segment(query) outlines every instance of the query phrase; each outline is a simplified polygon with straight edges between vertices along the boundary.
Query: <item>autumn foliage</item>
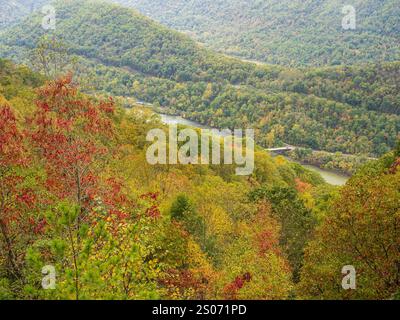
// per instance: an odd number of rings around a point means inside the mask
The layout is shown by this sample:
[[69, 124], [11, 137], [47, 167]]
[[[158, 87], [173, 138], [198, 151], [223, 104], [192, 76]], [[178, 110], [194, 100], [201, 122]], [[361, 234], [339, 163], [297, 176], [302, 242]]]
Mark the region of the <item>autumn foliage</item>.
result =
[[29, 243], [33, 234], [38, 234], [42, 229], [44, 223], [30, 213], [35, 210], [36, 200], [36, 196], [34, 191], [26, 181], [24, 174], [24, 170], [28, 164], [28, 159], [24, 143], [24, 136], [18, 128], [16, 118], [12, 110], [8, 104], [0, 106], [0, 216], [0, 228], [2, 237], [1, 248], [5, 256], [7, 271], [13, 279], [21, 276], [23, 260], [23, 247]]
[[[300, 285], [298, 291], [305, 298], [346, 299], [380, 299], [393, 298], [399, 293], [400, 283], [400, 272], [399, 268], [400, 258], [400, 231], [398, 227], [400, 220], [400, 170], [392, 170], [397, 160], [393, 157], [387, 157], [375, 164], [371, 164], [353, 178], [342, 190], [339, 197], [332, 205], [331, 212], [317, 230], [315, 238], [307, 247]], [[353, 265], [357, 273], [357, 290], [343, 290], [341, 284], [343, 276], [336, 271], [347, 265]]]
[[85, 98], [79, 97], [71, 76], [66, 76], [38, 90], [37, 110], [32, 119], [33, 130], [31, 136], [34, 144], [45, 161], [47, 176], [47, 188], [59, 197], [72, 199], [80, 204], [87, 202], [95, 196], [98, 186], [98, 179], [95, 172], [101, 169], [96, 167], [96, 160], [106, 155], [107, 150], [100, 140], [109, 138], [112, 134], [112, 126], [108, 115], [112, 113], [114, 108], [112, 100], [106, 103], [102, 102], [95, 104]]
[[[332, 298], [336, 299], [395, 298], [399, 288], [399, 235], [396, 227], [399, 223], [399, 155], [397, 151], [366, 167], [353, 177], [347, 185], [339, 189], [321, 182], [320, 178], [298, 165], [291, 164], [283, 158], [273, 158], [263, 152], [257, 153], [255, 174], [249, 179], [235, 176], [231, 168], [222, 166], [151, 166], [146, 161], [146, 134], [150, 129], [164, 127], [150, 111], [141, 109], [126, 110], [119, 107], [117, 100], [83, 95], [70, 74], [27, 93], [26, 101], [35, 96], [31, 106], [16, 108], [0, 95], [0, 299], [245, 299]], [[345, 265], [354, 265], [357, 271], [357, 291], [341, 290], [341, 268]], [[55, 290], [42, 290], [42, 268], [46, 265], [54, 266], [57, 272], [57, 284]]]

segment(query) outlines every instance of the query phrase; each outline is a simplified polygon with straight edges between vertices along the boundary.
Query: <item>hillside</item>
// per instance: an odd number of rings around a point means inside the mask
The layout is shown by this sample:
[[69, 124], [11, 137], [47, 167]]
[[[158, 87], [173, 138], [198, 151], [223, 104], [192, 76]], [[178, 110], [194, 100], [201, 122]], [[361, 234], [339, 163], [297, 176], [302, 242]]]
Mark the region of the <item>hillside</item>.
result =
[[[135, 11], [101, 1], [91, 0], [83, 2], [72, 0], [67, 2], [59, 1], [55, 3], [57, 14], [57, 29], [48, 33], [68, 43], [69, 52], [83, 56], [89, 59], [95, 59], [100, 63], [107, 65], [127, 68], [131, 71], [142, 73], [146, 75], [178, 80], [205, 80], [210, 76], [220, 80], [230, 74], [235, 72], [235, 68], [243, 68], [243, 65], [236, 66], [234, 60], [224, 59], [222, 67], [229, 67], [231, 70], [218, 70], [218, 64], [222, 57], [202, 49], [186, 36], [168, 29], [139, 14]], [[2, 39], [11, 44], [30, 48], [34, 48], [40, 38], [49, 32], [41, 28], [42, 14], [38, 12], [9, 31], [5, 30], [5, 34]], [[248, 69], [253, 68], [249, 64]], [[97, 8], [93, 12], [93, 7]]]
[[397, 0], [358, 0], [350, 2], [356, 8], [357, 24], [356, 30], [347, 31], [342, 29], [342, 7], [350, 3], [340, 0], [307, 0], [303, 1], [283, 0], [229, 0], [114, 0], [112, 1], [136, 8], [144, 14], [170, 27], [187, 33], [213, 49], [231, 55], [235, 55], [268, 63], [295, 66], [349, 65], [362, 62], [389, 61], [400, 60], [400, 7]]
[[[398, 18], [400, 9], [395, 0], [380, 1], [376, 0], [360, 1], [352, 1], [357, 13], [357, 29], [353, 31], [342, 31], [341, 24], [343, 16], [341, 9], [348, 2], [341, 0], [306, 1], [274, 0], [263, 1], [251, 0], [214, 1], [208, 0], [203, 1], [197, 0], [109, 0], [109, 1], [133, 8], [171, 28], [182, 31], [216, 51], [249, 59], [287, 66], [304, 66], [347, 65], [365, 62], [388, 61], [400, 60], [399, 45], [400, 22]], [[51, 3], [51, 0], [0, 0], [0, 26], [4, 27], [17, 22], [45, 4]]]
[[[146, 159], [146, 136], [150, 129], [168, 130], [152, 112], [137, 106], [129, 110], [118, 105], [112, 97], [104, 99], [82, 93], [70, 75], [49, 82], [25, 67], [0, 59], [0, 203], [0, 300], [144, 300], [203, 300], [212, 299], [238, 300], [339, 299], [396, 299], [399, 295], [399, 229], [392, 227], [399, 224], [400, 146], [377, 161], [367, 164], [350, 179], [347, 185], [340, 189], [324, 184], [319, 176], [281, 157], [273, 158], [264, 151], [256, 150], [254, 173], [249, 177], [236, 177], [233, 165], [150, 165]], [[350, 263], [362, 273], [362, 281], [357, 282], [357, 290], [337, 290], [342, 278], [341, 267]], [[43, 281], [44, 271], [56, 273], [56, 283]]]
[[[110, 99], [105, 100], [82, 94], [69, 77], [45, 83], [40, 76], [23, 67], [19, 67], [0, 59], [0, 183], [2, 187], [0, 217], [0, 299], [197, 299], [228, 298], [239, 293], [229, 286], [236, 278], [250, 271], [252, 277], [249, 288], [262, 288], [240, 293], [243, 298], [285, 299], [293, 289], [292, 274], [288, 267], [289, 262], [298, 275], [302, 252], [314, 218], [305, 203], [311, 189], [296, 191], [298, 184], [322, 193], [331, 192], [334, 188], [324, 184], [318, 175], [282, 158], [273, 158], [265, 152], [256, 152], [256, 169], [250, 181], [245, 177], [236, 177], [233, 165], [177, 166], [151, 166], [146, 162], [147, 132], [153, 128], [168, 130], [152, 112], [137, 109], [125, 110]], [[301, 236], [282, 252], [279, 243], [281, 238], [279, 216], [269, 208], [249, 200], [248, 193], [262, 184], [271, 188], [279, 187], [293, 199], [292, 213], [305, 223], [296, 229]], [[42, 290], [40, 283], [42, 265], [51, 263], [57, 268], [57, 290]], [[260, 235], [267, 231], [273, 246], [265, 245]], [[265, 283], [269, 283], [273, 289], [267, 291], [262, 289]], [[284, 227], [289, 234], [293, 232], [286, 220]], [[264, 276], [271, 268], [274, 273]], [[238, 255], [245, 248], [245, 256]], [[272, 259], [262, 259], [265, 254]]]
[[34, 11], [38, 9], [42, 6], [50, 2], [50, 0], [0, 0], [0, 9], [1, 7], [0, 16], [0, 30], [7, 26], [15, 23], [32, 13]]
[[[77, 64], [71, 66], [83, 82], [91, 83], [90, 91], [99, 91], [120, 96], [132, 96], [160, 107], [165, 112], [178, 113], [202, 123], [222, 128], [251, 127], [256, 128], [257, 140], [262, 146], [273, 146], [288, 143], [313, 149], [362, 155], [379, 156], [393, 148], [400, 130], [398, 78], [400, 63], [371, 64], [357, 67], [343, 67], [312, 69], [295, 69], [247, 63], [220, 55], [200, 47], [188, 37], [168, 29], [129, 9], [99, 1], [70, 1], [57, 3], [57, 30], [47, 32], [40, 27], [41, 15], [37, 14], [0, 33], [0, 56], [6, 57], [29, 64], [31, 56], [37, 53], [37, 47], [45, 36], [64, 42], [69, 57], [77, 58]], [[355, 168], [345, 168], [350, 171]]]

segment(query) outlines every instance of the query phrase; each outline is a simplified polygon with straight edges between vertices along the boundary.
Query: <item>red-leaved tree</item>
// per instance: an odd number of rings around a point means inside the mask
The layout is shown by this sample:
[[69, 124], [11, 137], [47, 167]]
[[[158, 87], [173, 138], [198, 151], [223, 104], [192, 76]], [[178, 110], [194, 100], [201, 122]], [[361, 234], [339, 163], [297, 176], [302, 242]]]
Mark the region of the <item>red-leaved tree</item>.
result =
[[98, 174], [102, 168], [104, 158], [108, 151], [105, 146], [112, 135], [113, 129], [109, 116], [114, 110], [114, 105], [112, 100], [104, 102], [94, 103], [78, 94], [77, 87], [73, 84], [71, 75], [50, 83], [38, 91], [37, 110], [31, 121], [33, 125], [32, 139], [40, 155], [43, 159], [47, 174], [46, 188], [60, 199], [67, 199], [77, 204], [82, 209], [82, 214], [79, 219], [84, 219], [83, 215], [88, 212], [90, 205], [99, 192]]
[[28, 163], [28, 159], [24, 143], [24, 138], [17, 126], [17, 120], [10, 106], [3, 104], [0, 108], [0, 224], [1, 240], [0, 242], [1, 252], [0, 256], [5, 263], [5, 268], [10, 279], [18, 279], [21, 275], [21, 270], [24, 258], [24, 248], [29, 241], [31, 233], [37, 233], [41, 231], [41, 224], [37, 225], [37, 217], [32, 214], [36, 202], [36, 198], [34, 192], [26, 182], [23, 171]]

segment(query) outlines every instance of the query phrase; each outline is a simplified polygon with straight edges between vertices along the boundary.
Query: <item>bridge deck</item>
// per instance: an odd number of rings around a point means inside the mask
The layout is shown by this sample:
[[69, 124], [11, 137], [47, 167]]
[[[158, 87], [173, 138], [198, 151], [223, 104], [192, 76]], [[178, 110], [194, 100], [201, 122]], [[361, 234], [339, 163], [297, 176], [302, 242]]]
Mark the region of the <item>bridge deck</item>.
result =
[[296, 149], [295, 147], [282, 147], [280, 148], [270, 148], [266, 150], [272, 152], [285, 151], [292, 151]]

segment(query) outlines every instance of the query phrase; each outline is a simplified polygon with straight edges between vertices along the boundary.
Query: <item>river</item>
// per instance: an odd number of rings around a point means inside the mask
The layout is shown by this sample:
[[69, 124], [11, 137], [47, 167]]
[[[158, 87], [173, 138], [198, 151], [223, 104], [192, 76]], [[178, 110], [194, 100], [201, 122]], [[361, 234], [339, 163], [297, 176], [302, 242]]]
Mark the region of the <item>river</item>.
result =
[[333, 185], [340, 186], [345, 185], [349, 178], [349, 176], [338, 173], [320, 168], [316, 166], [306, 164], [302, 164], [303, 167], [307, 168], [312, 171], [319, 173], [326, 182]]
[[[305, 167], [312, 171], [319, 173], [326, 182], [333, 185], [340, 186], [344, 185], [348, 181], [349, 177], [343, 174], [338, 173], [323, 169], [316, 166], [305, 164], [301, 164]], [[210, 127], [206, 126], [190, 120], [185, 119], [180, 116], [174, 116], [162, 114], [159, 114], [163, 123], [168, 124], [178, 124], [203, 129], [210, 129]]]

